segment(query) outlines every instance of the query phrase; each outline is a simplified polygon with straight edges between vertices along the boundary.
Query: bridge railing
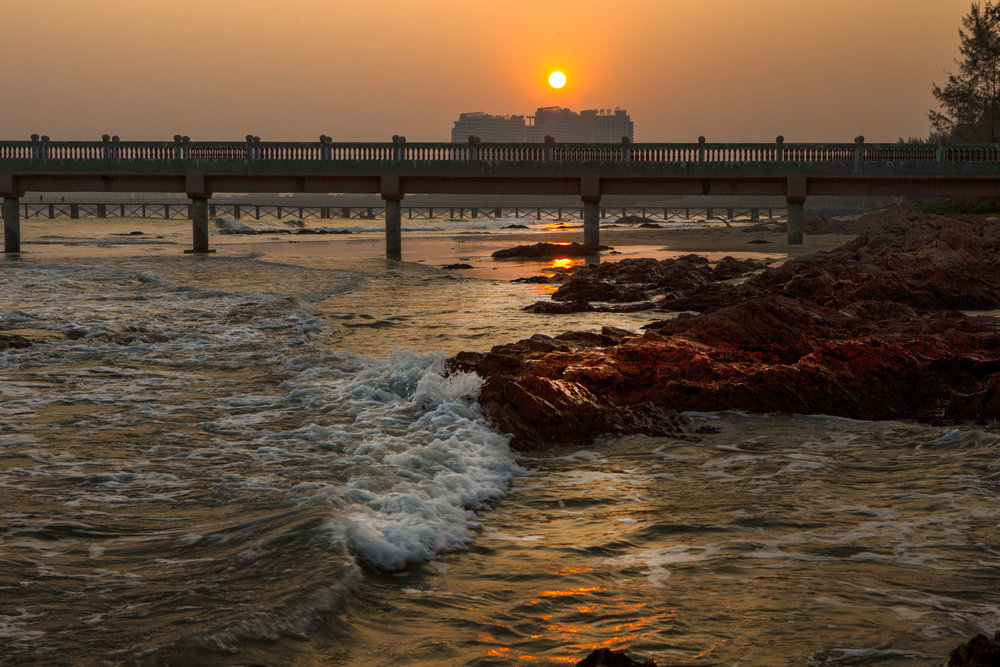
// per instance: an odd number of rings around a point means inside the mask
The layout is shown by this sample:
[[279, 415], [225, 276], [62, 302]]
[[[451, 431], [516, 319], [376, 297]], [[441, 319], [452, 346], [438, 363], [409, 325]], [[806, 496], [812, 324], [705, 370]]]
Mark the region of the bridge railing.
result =
[[633, 163], [656, 164], [696, 163], [903, 163], [1000, 163], [1000, 145], [909, 144], [845, 143], [715, 143], [637, 143], [597, 144], [546, 143], [522, 144], [496, 143], [334, 143], [325, 138], [318, 142], [263, 142], [257, 139], [240, 142], [201, 142], [182, 140], [162, 142], [105, 140], [99, 141], [53, 141], [43, 138], [26, 141], [0, 141], [0, 164], [35, 165], [49, 161], [70, 162], [117, 161], [163, 163], [198, 161], [297, 162], [480, 162]]

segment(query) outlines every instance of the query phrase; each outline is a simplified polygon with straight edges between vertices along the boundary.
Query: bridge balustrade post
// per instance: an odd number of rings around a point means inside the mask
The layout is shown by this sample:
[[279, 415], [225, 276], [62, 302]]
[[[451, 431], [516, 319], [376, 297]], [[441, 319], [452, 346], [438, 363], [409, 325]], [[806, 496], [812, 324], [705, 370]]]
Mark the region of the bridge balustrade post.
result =
[[779, 135], [776, 137], [776, 141], [775, 158], [776, 162], [784, 162], [784, 139], [783, 135]]
[[698, 149], [698, 162], [705, 162], [706, 152], [705, 146], [706, 140], [704, 136], [699, 136], [698, 139], [699, 146]]
[[179, 161], [183, 159], [182, 135], [176, 134], [173, 136], [174, 144], [174, 159]]
[[862, 135], [855, 138], [855, 172], [860, 174], [864, 169], [864, 145], [865, 139]]
[[9, 193], [4, 195], [3, 206], [4, 248], [4, 253], [20, 253], [20, 197], [19, 193]]
[[111, 160], [111, 147], [110, 143], [111, 137], [107, 133], [102, 136], [102, 155], [105, 160]]
[[32, 143], [31, 146], [31, 159], [36, 160], [40, 158], [40, 153], [39, 134], [32, 134], [30, 138]]
[[936, 145], [935, 158], [936, 162], [943, 162], [944, 160], [945, 152], [943, 144], [939, 143]]

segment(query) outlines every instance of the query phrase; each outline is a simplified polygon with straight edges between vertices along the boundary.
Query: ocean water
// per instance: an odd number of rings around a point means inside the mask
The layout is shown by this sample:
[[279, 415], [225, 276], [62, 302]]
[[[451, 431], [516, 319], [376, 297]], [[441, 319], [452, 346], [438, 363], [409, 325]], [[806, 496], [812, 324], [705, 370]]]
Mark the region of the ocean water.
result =
[[447, 355], [540, 333], [614, 325], [636, 330], [649, 316], [593, 314], [548, 317], [520, 312], [547, 289], [355, 255], [346, 238], [302, 248], [266, 239], [232, 239], [213, 257], [182, 256], [182, 237], [113, 238], [94, 223], [70, 233], [54, 228], [36, 252], [0, 259], [0, 330], [23, 331], [37, 342], [30, 348], [0, 352], [0, 664], [572, 665], [597, 647], [621, 648], [664, 665], [937, 665], [969, 635], [1000, 629], [1000, 542], [995, 498], [1000, 480], [1000, 437], [995, 427], [941, 428], [901, 422], [859, 422], [825, 417], [716, 413], [691, 416], [719, 428], [697, 443], [629, 436], [541, 454], [515, 454], [485, 420], [477, 402], [478, 376], [445, 372]]

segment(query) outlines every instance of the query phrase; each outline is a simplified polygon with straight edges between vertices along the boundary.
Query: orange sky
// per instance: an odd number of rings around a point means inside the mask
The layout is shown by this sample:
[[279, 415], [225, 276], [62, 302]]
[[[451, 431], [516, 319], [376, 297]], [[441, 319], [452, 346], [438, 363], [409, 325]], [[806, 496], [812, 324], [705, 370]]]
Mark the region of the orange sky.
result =
[[[971, 0], [457, 0], [2, 0], [0, 137], [25, 139], [32, 131], [63, 139], [95, 139], [105, 132], [131, 139], [168, 139], [177, 132], [199, 139], [240, 140], [248, 131], [270, 140], [312, 140], [325, 133], [340, 141], [378, 141], [401, 133], [411, 141], [446, 141], [460, 111], [531, 114], [538, 106], [627, 109], [636, 125], [636, 141], [692, 141], [703, 134], [711, 141], [771, 141], [779, 132], [789, 141], [849, 141], [861, 133], [873, 142], [927, 134], [932, 82], [943, 82], [957, 55], [957, 27]], [[547, 74], [558, 67], [570, 80], [561, 92], [547, 87]]]

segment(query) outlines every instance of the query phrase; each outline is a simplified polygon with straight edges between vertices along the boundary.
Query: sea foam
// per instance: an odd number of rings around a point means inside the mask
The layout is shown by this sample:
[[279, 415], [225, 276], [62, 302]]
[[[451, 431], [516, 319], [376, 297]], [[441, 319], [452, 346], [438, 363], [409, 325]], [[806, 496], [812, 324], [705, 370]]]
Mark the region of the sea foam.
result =
[[[303, 502], [324, 493], [344, 511], [336, 527], [352, 552], [378, 569], [396, 570], [411, 562], [428, 559], [441, 552], [467, 546], [478, 526], [472, 511], [504, 494], [510, 479], [521, 471], [508, 447], [509, 438], [494, 431], [486, 422], [476, 399], [482, 381], [477, 375], [446, 372], [444, 353], [420, 354], [398, 350], [384, 360], [348, 355], [337, 367], [309, 367], [284, 384], [291, 400], [335, 414], [349, 414], [354, 422], [325, 429], [326, 446], [338, 450], [341, 460], [361, 462], [339, 488], [311, 486], [301, 489]], [[317, 429], [312, 427], [301, 435], [316, 441]]]

